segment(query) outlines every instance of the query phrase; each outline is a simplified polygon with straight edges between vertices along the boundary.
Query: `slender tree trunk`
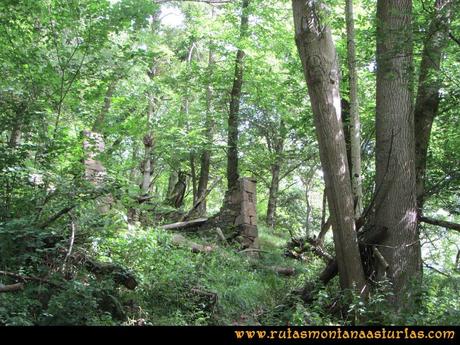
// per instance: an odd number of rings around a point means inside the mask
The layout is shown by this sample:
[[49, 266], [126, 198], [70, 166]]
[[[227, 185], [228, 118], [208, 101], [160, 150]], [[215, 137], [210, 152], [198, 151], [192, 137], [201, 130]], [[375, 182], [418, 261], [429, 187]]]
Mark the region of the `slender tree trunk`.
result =
[[327, 195], [326, 188], [324, 188], [323, 192], [322, 209], [321, 224], [321, 228], [323, 227], [326, 222], [327, 206]]
[[[231, 93], [230, 107], [228, 119], [228, 142], [227, 165], [227, 176], [228, 190], [235, 188], [239, 177], [238, 172], [238, 136], [239, 114], [240, 101], [241, 97], [241, 92], [243, 81], [243, 61], [245, 54], [241, 47], [237, 52], [235, 64], [235, 71], [232, 90]], [[240, 31], [240, 42], [248, 35], [248, 14], [249, 0], [242, 0], [242, 11]]]
[[24, 116], [27, 109], [26, 103], [22, 103], [17, 106], [16, 111], [16, 115], [15, 117], [13, 126], [11, 130], [11, 134], [8, 142], [8, 146], [13, 149], [17, 147], [20, 143], [22, 135], [22, 129]]
[[437, 116], [440, 99], [439, 91], [442, 83], [440, 71], [442, 53], [448, 42], [452, 0], [436, 0], [434, 5], [435, 9], [435, 15], [432, 20], [428, 31], [426, 35], [420, 68], [419, 82], [414, 114], [415, 120], [415, 148], [416, 158], [415, 162], [416, 174], [417, 204], [419, 213], [422, 214], [424, 201], [427, 155], [433, 120]]
[[376, 123], [376, 179], [375, 222], [377, 228], [386, 228], [388, 235], [379, 248], [389, 267], [385, 269], [381, 264], [377, 268], [377, 279], [383, 279], [386, 275], [392, 283], [394, 294], [393, 302], [400, 307], [403, 300], [403, 291], [412, 279], [419, 277], [421, 272], [421, 256], [419, 239], [417, 231], [417, 221], [415, 187], [415, 164], [412, 78], [413, 72], [412, 49], [412, 0], [378, 0], [377, 7], [377, 68]]
[[149, 93], [148, 98], [147, 129], [147, 134], [143, 137], [144, 151], [144, 158], [141, 165], [142, 178], [140, 186], [140, 195], [145, 196], [149, 194], [151, 186], [151, 177], [153, 174], [153, 159], [152, 159], [154, 143], [153, 134], [150, 122], [153, 117], [154, 113], [154, 102], [153, 95]]
[[113, 94], [116, 88], [116, 85], [118, 80], [112, 80], [109, 84], [107, 88], [106, 93], [104, 97], [104, 102], [103, 106], [96, 119], [93, 125], [92, 131], [95, 132], [101, 133], [103, 129], [105, 121], [105, 119], [110, 109], [112, 100]]
[[310, 237], [310, 221], [312, 209], [309, 198], [309, 192], [310, 186], [307, 184], [305, 184], [305, 190], [306, 210], [305, 229], [305, 237]]
[[193, 201], [193, 206], [196, 202], [198, 197], [197, 188], [197, 178], [195, 158], [195, 154], [192, 150], [190, 153], [190, 175], [192, 187]]
[[271, 166], [271, 181], [269, 191], [269, 196], [267, 208], [267, 212], [266, 223], [269, 228], [273, 229], [275, 225], [276, 213], [277, 204], [279, 188], [280, 176], [280, 172], [281, 168], [279, 164], [276, 163]]
[[[152, 121], [155, 111], [155, 96], [152, 91], [147, 92], [148, 102], [146, 125], [146, 133], [143, 138], [144, 150], [144, 157], [140, 167], [142, 178], [140, 185], [140, 196], [145, 196], [149, 194], [151, 186], [151, 178], [153, 174], [153, 161], [154, 139], [154, 135], [152, 125]], [[147, 71], [147, 75], [150, 80], [153, 80], [158, 73], [157, 65], [154, 58]], [[153, 33], [157, 30], [160, 22], [160, 11], [158, 10], [152, 15], [151, 30]]]
[[203, 198], [206, 193], [209, 180], [210, 165], [211, 159], [211, 151], [210, 146], [213, 141], [213, 134], [215, 123], [213, 117], [213, 108], [212, 104], [213, 94], [211, 80], [213, 74], [214, 62], [214, 58], [212, 50], [210, 46], [208, 54], [208, 78], [206, 94], [206, 115], [205, 124], [206, 146], [204, 150], [202, 151], [200, 161], [200, 174], [197, 195], [197, 199], [204, 198], [197, 208], [197, 215], [202, 216], [206, 214], [207, 205], [205, 197]]
[[[341, 99], [341, 113], [344, 133], [344, 137], [346, 146], [347, 158], [348, 165], [350, 168], [352, 163], [351, 158], [351, 145], [350, 124], [350, 104], [346, 99], [342, 98]], [[350, 171], [350, 180], [352, 177], [351, 172], [351, 168]]]
[[168, 187], [166, 197], [166, 199], [169, 199], [171, 195], [178, 180], [178, 172], [176, 171], [171, 171], [169, 176], [168, 183]]
[[284, 143], [286, 136], [286, 129], [285, 122], [280, 118], [279, 125], [276, 131], [276, 135], [270, 140], [268, 132], [266, 137], [270, 153], [275, 154], [275, 158], [273, 164], [271, 164], [271, 180], [269, 190], [269, 196], [267, 208], [267, 212], [266, 223], [269, 228], [274, 229], [276, 222], [276, 213], [278, 197], [279, 187], [280, 182], [282, 178], [280, 175], [283, 162]]
[[349, 90], [350, 112], [350, 145], [351, 175], [352, 189], [355, 202], [355, 218], [358, 219], [361, 215], [363, 208], [363, 200], [361, 168], [361, 147], [360, 124], [358, 94], [358, 80], [356, 66], [355, 39], [354, 26], [353, 4], [353, 0], [346, 0], [346, 9], [345, 14], [346, 18], [347, 38], [347, 60], [349, 75]]
[[330, 28], [319, 22], [320, 14], [319, 3], [302, 0], [293, 0], [293, 12], [297, 46], [302, 63], [313, 112], [320, 152], [320, 156], [327, 190], [327, 195], [333, 226], [333, 234], [339, 273], [340, 284], [343, 289], [355, 289], [362, 292], [365, 287], [365, 279], [359, 251], [354, 219], [353, 201], [341, 115], [339, 88], [339, 76], [337, 56], [331, 33]]

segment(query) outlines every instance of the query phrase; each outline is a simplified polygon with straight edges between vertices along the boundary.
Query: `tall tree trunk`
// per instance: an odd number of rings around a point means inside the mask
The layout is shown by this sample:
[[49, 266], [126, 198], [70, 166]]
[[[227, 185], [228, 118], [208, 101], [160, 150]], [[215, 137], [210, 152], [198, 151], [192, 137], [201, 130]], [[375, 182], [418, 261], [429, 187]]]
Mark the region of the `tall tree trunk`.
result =
[[168, 187], [166, 197], [166, 199], [169, 199], [171, 195], [178, 180], [178, 172], [173, 170], [170, 173], [168, 181]]
[[[239, 177], [238, 172], [238, 136], [239, 114], [240, 101], [241, 97], [241, 92], [243, 81], [243, 61], [245, 54], [243, 50], [239, 48], [236, 55], [234, 79], [231, 94], [230, 107], [228, 119], [228, 142], [227, 165], [227, 178], [228, 190], [235, 188]], [[248, 34], [248, 14], [249, 0], [242, 0], [242, 11], [240, 31], [240, 43]]]
[[432, 20], [425, 39], [420, 69], [419, 82], [414, 114], [415, 120], [415, 148], [416, 158], [415, 162], [416, 172], [416, 180], [417, 204], [419, 213], [422, 214], [424, 201], [427, 154], [433, 121], [437, 114], [440, 100], [439, 92], [442, 82], [440, 71], [442, 53], [448, 41], [452, 0], [436, 0], [434, 5], [435, 9], [435, 15]]
[[[141, 168], [142, 178], [140, 185], [140, 195], [145, 196], [149, 194], [151, 185], [151, 177], [153, 174], [153, 158], [152, 160], [154, 142], [153, 133], [151, 127], [151, 120], [154, 114], [154, 103], [153, 94], [149, 93], [148, 96], [147, 128], [147, 134], [143, 137], [144, 151], [144, 158], [141, 164]], [[153, 78], [154, 73], [153, 73], [151, 78]]]
[[104, 97], [104, 102], [102, 108], [97, 117], [93, 125], [92, 131], [95, 132], [101, 133], [102, 132], [105, 121], [105, 119], [110, 109], [112, 100], [113, 94], [116, 88], [116, 85], [118, 81], [119, 80], [115, 79], [110, 82], [107, 88], [106, 93]]
[[346, 18], [347, 38], [347, 60], [349, 76], [349, 91], [350, 113], [350, 144], [351, 176], [352, 190], [355, 202], [355, 218], [358, 219], [361, 215], [363, 208], [363, 200], [361, 168], [361, 148], [360, 125], [358, 94], [358, 80], [356, 68], [355, 38], [354, 27], [353, 0], [346, 0], [346, 9], [345, 14]]
[[210, 146], [213, 141], [213, 133], [215, 124], [213, 116], [213, 109], [212, 104], [213, 94], [211, 80], [213, 74], [214, 58], [212, 49], [210, 45], [208, 55], [208, 79], [206, 93], [206, 113], [205, 126], [206, 146], [204, 150], [202, 151], [200, 159], [200, 174], [197, 195], [197, 200], [204, 199], [198, 206], [196, 212], [198, 216], [202, 216], [206, 214], [207, 204], [204, 196], [206, 193], [209, 180], [210, 165], [211, 159], [211, 151]]
[[8, 142], [8, 146], [13, 149], [19, 146], [21, 140], [22, 134], [22, 130], [25, 113], [27, 110], [27, 105], [23, 102], [21, 102], [16, 108], [16, 114], [13, 125], [11, 130], [11, 134]]
[[281, 165], [277, 162], [271, 165], [271, 181], [269, 191], [269, 196], [267, 208], [267, 212], [266, 223], [269, 228], [273, 229], [275, 225], [276, 213], [277, 204], [279, 188]]
[[319, 22], [320, 14], [319, 3], [302, 0], [293, 0], [293, 12], [297, 46], [302, 63], [313, 112], [322, 166], [333, 225], [333, 234], [339, 273], [340, 284], [343, 289], [355, 289], [360, 292], [365, 288], [365, 279], [359, 251], [354, 219], [353, 201], [341, 115], [339, 88], [339, 75], [336, 50], [332, 38], [330, 28]]
[[282, 178], [280, 175], [283, 161], [284, 146], [286, 135], [286, 128], [284, 120], [280, 118], [279, 124], [275, 133], [274, 137], [270, 139], [269, 131], [267, 131], [266, 138], [270, 153], [275, 156], [274, 161], [271, 165], [271, 180], [269, 190], [269, 197], [268, 201], [266, 223], [269, 228], [273, 229], [276, 223], [276, 213], [279, 189], [279, 185]]
[[[143, 138], [144, 150], [144, 157], [140, 167], [142, 178], [140, 185], [140, 197], [145, 196], [149, 194], [152, 182], [151, 178], [153, 174], [153, 161], [154, 135], [152, 125], [152, 121], [155, 111], [155, 96], [152, 91], [147, 91], [148, 105], [146, 123], [146, 133]], [[158, 29], [160, 22], [160, 11], [158, 10], [152, 14], [151, 30], [154, 34]], [[153, 59], [147, 71], [148, 78], [152, 81], [158, 73], [157, 62]]]
[[377, 267], [377, 279], [383, 279], [386, 275], [392, 283], [394, 294], [393, 301], [399, 306], [403, 299], [403, 292], [411, 280], [420, 276], [421, 270], [421, 256], [419, 238], [417, 231], [417, 222], [415, 188], [415, 164], [412, 78], [413, 70], [412, 53], [413, 49], [412, 36], [412, 0], [378, 0], [377, 7], [377, 70], [376, 101], [376, 179], [375, 222], [377, 229], [386, 227], [388, 235], [381, 244], [380, 251], [390, 267], [384, 268], [382, 264]]

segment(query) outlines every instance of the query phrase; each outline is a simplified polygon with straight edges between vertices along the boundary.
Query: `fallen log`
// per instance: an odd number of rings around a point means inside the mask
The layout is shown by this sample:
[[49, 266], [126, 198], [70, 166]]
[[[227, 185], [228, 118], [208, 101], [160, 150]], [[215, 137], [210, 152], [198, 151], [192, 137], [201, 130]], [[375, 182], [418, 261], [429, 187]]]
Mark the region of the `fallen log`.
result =
[[293, 276], [297, 274], [297, 270], [296, 272], [295, 268], [289, 267], [284, 267], [274, 266], [270, 268], [270, 269], [279, 275], [286, 276], [286, 277]]
[[24, 288], [24, 284], [22, 283], [17, 283], [13, 284], [7, 285], [0, 284], [0, 293], [7, 292], [12, 292], [21, 290]]
[[135, 276], [132, 272], [125, 268], [117, 264], [111, 263], [104, 263], [96, 261], [92, 259], [87, 258], [85, 264], [86, 269], [97, 276], [112, 275], [115, 283], [122, 285], [131, 290], [134, 290], [138, 284]]
[[204, 245], [200, 244], [187, 240], [184, 236], [177, 234], [175, 235], [174, 235], [172, 239], [172, 243], [177, 246], [184, 247], [188, 247], [194, 253], [209, 253], [215, 250], [216, 247], [211, 245]]
[[208, 218], [197, 218], [199, 219], [189, 220], [191, 221], [178, 222], [170, 224], [164, 225], [163, 224], [162, 229], [167, 230], [183, 230], [196, 228], [204, 224], [208, 221]]

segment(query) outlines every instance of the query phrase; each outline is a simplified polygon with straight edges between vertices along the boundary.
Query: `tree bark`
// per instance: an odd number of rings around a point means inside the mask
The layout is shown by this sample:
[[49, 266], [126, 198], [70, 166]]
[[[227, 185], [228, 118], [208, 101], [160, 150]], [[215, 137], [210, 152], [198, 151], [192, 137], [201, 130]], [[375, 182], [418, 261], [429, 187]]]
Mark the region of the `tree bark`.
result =
[[382, 244], [381, 253], [390, 266], [388, 270], [376, 266], [377, 279], [390, 278], [394, 294], [392, 299], [396, 306], [401, 306], [405, 289], [411, 280], [421, 276], [421, 252], [416, 223], [417, 219], [415, 189], [415, 164], [412, 78], [413, 70], [412, 52], [413, 48], [412, 35], [412, 0], [378, 0], [377, 7], [377, 70], [376, 101], [376, 177], [375, 220], [376, 228], [388, 228], [388, 235]]
[[142, 178], [140, 186], [140, 195], [145, 196], [149, 194], [151, 185], [151, 177], [153, 174], [153, 169], [152, 154], [154, 143], [153, 134], [150, 125], [151, 118], [153, 117], [154, 111], [153, 95], [149, 94], [148, 106], [147, 123], [147, 134], [143, 137], [144, 151], [144, 158], [141, 164], [141, 168]]
[[421, 62], [417, 96], [416, 100], [414, 116], [415, 120], [415, 148], [416, 158], [415, 163], [417, 200], [418, 212], [422, 214], [425, 195], [425, 179], [426, 173], [427, 155], [433, 120], [437, 116], [440, 99], [439, 91], [442, 83], [440, 71], [442, 53], [447, 44], [449, 37], [449, 31], [452, 0], [436, 0], [434, 6], [435, 15], [432, 20], [425, 39]]
[[341, 115], [339, 88], [339, 75], [336, 50], [332, 38], [331, 29], [319, 21], [319, 4], [315, 2], [307, 2], [303, 0], [293, 0], [293, 12], [297, 46], [302, 63], [313, 112], [323, 172], [327, 191], [327, 195], [333, 226], [333, 234], [339, 273], [341, 289], [352, 289], [362, 292], [365, 286], [365, 279], [358, 246], [357, 235], [355, 229], [353, 201]]
[[348, 67], [350, 115], [350, 143], [351, 177], [352, 189], [355, 202], [355, 218], [358, 219], [361, 215], [363, 208], [363, 200], [361, 168], [361, 148], [360, 125], [358, 94], [358, 79], [356, 67], [355, 38], [354, 27], [353, 0], [346, 0], [346, 8], [345, 12], [347, 33], [347, 63]]
[[210, 165], [211, 159], [211, 151], [210, 146], [213, 141], [213, 135], [215, 123], [213, 117], [213, 109], [212, 105], [213, 93], [211, 79], [213, 74], [214, 58], [212, 50], [210, 46], [208, 53], [208, 79], [206, 93], [206, 113], [205, 126], [206, 146], [202, 152], [200, 159], [200, 174], [197, 195], [197, 200], [204, 198], [197, 208], [197, 215], [202, 216], [206, 214], [207, 207], [206, 198], [202, 197], [206, 194], [209, 180]]
[[[239, 48], [236, 55], [234, 79], [231, 94], [230, 107], [228, 119], [228, 142], [227, 165], [227, 177], [228, 191], [236, 188], [239, 176], [238, 173], [238, 136], [239, 114], [242, 84], [243, 84], [243, 61], [245, 54], [242, 48]], [[244, 40], [248, 34], [248, 14], [249, 0], [242, 0], [242, 11], [240, 31], [240, 42]]]

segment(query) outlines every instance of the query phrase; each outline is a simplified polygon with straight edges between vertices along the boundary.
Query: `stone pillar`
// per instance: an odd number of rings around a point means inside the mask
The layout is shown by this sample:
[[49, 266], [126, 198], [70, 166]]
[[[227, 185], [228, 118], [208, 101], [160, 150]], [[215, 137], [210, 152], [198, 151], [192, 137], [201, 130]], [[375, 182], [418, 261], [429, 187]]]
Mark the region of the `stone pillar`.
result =
[[232, 190], [227, 191], [223, 206], [219, 216], [219, 223], [221, 223], [221, 227], [230, 231], [236, 231], [240, 237], [243, 248], [249, 248], [258, 249], [259, 247], [256, 206], [257, 202], [256, 193], [256, 180], [243, 177], [238, 180], [237, 187]]
[[[104, 152], [105, 148], [104, 140], [101, 134], [87, 130], [82, 131], [83, 137], [84, 164], [85, 174], [84, 178], [98, 188], [102, 187], [107, 176], [107, 172], [104, 166], [97, 158], [99, 154]], [[113, 201], [112, 195], [105, 195], [96, 199], [97, 208], [100, 213], [103, 214], [108, 212]]]
[[84, 167], [85, 165], [85, 178], [92, 183], [97, 186], [101, 185], [103, 181], [106, 176], [106, 170], [100, 161], [96, 159], [96, 156], [104, 151], [105, 148], [104, 141], [101, 134], [85, 130], [83, 132]]

